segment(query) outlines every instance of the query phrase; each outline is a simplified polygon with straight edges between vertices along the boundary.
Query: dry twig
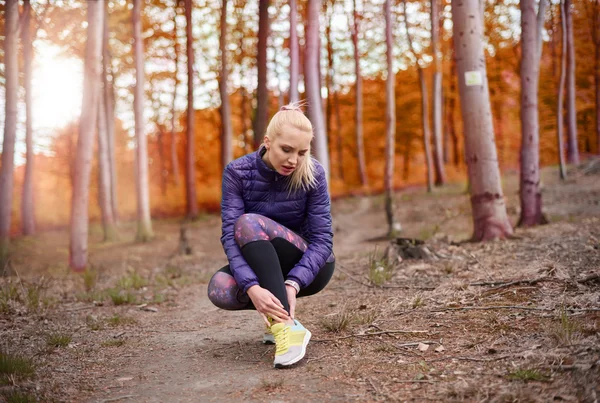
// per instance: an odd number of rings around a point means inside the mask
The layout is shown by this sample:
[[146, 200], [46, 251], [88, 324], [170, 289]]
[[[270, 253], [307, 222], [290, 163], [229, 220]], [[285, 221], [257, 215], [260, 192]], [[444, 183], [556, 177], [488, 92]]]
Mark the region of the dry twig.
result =
[[336, 341], [349, 338], [356, 337], [370, 336], [388, 334], [403, 334], [426, 333], [430, 332], [426, 330], [385, 330], [383, 331], [374, 332], [366, 333], [356, 333], [344, 336], [334, 338], [324, 339], [312, 339], [312, 341], [317, 342], [321, 342]]

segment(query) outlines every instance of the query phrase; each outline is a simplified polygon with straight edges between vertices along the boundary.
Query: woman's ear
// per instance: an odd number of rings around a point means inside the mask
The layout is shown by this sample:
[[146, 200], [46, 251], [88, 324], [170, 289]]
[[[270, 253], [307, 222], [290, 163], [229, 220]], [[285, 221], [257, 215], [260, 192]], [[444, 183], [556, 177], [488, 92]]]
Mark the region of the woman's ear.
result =
[[264, 139], [264, 143], [266, 150], [269, 150], [271, 145], [270, 144], [270, 138], [267, 136], [265, 136]]

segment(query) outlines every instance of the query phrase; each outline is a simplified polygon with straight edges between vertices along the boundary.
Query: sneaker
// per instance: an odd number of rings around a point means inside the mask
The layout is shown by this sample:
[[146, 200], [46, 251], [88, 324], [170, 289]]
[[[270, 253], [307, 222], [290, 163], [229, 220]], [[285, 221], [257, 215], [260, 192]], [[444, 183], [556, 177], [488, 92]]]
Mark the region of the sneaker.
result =
[[271, 327], [267, 327], [263, 336], [262, 344], [268, 344], [270, 345], [275, 344], [275, 340], [272, 332], [270, 328]]
[[274, 364], [274, 368], [282, 368], [296, 363], [302, 359], [306, 352], [306, 347], [311, 337], [311, 332], [306, 329], [299, 321], [295, 320], [295, 325], [293, 326], [282, 323], [277, 323], [271, 326], [271, 330], [275, 339], [276, 349]]

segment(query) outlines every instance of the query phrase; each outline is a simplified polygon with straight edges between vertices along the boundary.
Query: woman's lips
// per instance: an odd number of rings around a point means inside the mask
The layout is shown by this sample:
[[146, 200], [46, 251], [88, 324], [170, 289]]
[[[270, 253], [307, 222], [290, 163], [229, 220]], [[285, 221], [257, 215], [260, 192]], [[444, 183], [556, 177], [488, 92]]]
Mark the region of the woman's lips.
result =
[[295, 167], [283, 166], [282, 165], [282, 170], [287, 173], [289, 173], [293, 171], [294, 171]]

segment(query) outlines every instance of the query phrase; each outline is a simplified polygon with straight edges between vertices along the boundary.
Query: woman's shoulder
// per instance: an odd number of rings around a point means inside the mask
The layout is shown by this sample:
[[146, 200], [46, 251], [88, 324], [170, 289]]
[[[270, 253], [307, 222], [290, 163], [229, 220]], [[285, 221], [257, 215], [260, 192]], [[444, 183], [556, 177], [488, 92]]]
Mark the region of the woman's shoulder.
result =
[[232, 170], [238, 173], [245, 171], [250, 170], [255, 168], [256, 152], [252, 152], [236, 159], [232, 161], [226, 166], [225, 170]]

